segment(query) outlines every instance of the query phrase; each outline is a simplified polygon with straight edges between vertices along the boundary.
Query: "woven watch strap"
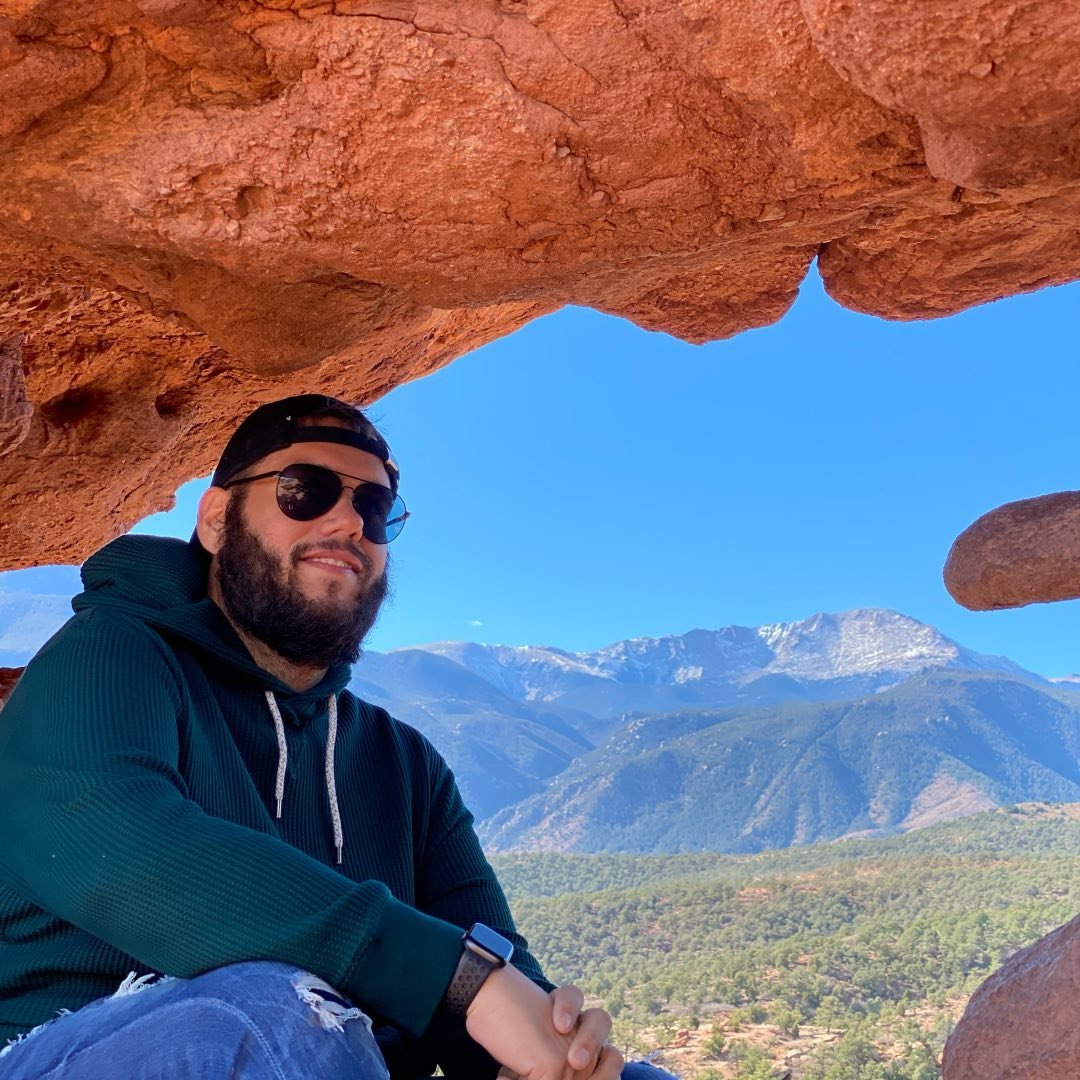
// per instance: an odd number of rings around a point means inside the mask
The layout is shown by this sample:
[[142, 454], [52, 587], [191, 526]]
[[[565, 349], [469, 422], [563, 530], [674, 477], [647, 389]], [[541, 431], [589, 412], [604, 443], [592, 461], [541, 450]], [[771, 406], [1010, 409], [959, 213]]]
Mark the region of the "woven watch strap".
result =
[[455, 1015], [463, 1016], [484, 982], [491, 973], [498, 966], [485, 959], [466, 946], [463, 951], [453, 978], [445, 994], [446, 1007]]

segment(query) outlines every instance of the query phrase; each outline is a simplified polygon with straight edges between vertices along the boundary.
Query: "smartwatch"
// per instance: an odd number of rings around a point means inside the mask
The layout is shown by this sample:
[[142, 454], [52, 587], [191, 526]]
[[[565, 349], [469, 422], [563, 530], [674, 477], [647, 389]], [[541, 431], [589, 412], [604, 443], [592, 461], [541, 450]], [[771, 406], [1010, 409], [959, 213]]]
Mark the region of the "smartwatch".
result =
[[486, 979], [495, 970], [506, 966], [512, 957], [515, 948], [510, 941], [482, 923], [474, 923], [472, 927], [464, 933], [462, 955], [445, 995], [445, 1003], [451, 1014], [464, 1017], [468, 1008]]

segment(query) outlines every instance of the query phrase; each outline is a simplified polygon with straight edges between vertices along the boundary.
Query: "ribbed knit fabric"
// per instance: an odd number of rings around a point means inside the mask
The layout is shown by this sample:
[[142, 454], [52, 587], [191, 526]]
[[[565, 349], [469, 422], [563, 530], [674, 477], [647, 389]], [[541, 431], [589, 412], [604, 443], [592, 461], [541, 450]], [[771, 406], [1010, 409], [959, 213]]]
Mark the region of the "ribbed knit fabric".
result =
[[[95, 554], [82, 570], [86, 591], [73, 602], [77, 613], [31, 661], [0, 718], [0, 1041], [112, 991], [131, 970], [187, 976], [241, 960], [268, 959], [296, 964], [328, 980], [385, 1023], [402, 1030], [412, 1063], [469, 1058], [475, 1048], [458, 1022], [435, 1013], [461, 952], [461, 928], [481, 920], [515, 941], [515, 966], [549, 989], [513, 922], [445, 761], [419, 733], [345, 691], [348, 667], [335, 668], [313, 689], [298, 694], [256, 665], [217, 607], [205, 595], [206, 559], [187, 543], [148, 537], [123, 537]], [[328, 698], [337, 699], [336, 794], [348, 841], [339, 867], [327, 788]], [[283, 718], [288, 751], [282, 817], [275, 818], [279, 745], [265, 693], [272, 691]], [[494, 1075], [494, 1065], [484, 1056], [474, 1075]]]

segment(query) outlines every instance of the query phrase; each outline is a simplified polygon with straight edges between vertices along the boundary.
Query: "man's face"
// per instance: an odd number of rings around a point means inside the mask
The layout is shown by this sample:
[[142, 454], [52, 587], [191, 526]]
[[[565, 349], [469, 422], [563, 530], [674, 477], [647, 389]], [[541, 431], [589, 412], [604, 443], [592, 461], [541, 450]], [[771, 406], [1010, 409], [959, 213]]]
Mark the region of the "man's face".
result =
[[[232, 488], [224, 519], [224, 528], [215, 566], [216, 583], [225, 612], [241, 628], [291, 662], [316, 667], [357, 660], [361, 642], [374, 623], [387, 590], [387, 549], [362, 537], [363, 522], [351, 504], [351, 491], [346, 491], [326, 514], [311, 521], [294, 521], [281, 512], [276, 501], [276, 477]], [[245, 471], [249, 475], [277, 470], [299, 462], [321, 465], [341, 474], [348, 488], [363, 480], [390, 486], [385, 467], [377, 457], [355, 448], [329, 443], [304, 443], [275, 452]]]

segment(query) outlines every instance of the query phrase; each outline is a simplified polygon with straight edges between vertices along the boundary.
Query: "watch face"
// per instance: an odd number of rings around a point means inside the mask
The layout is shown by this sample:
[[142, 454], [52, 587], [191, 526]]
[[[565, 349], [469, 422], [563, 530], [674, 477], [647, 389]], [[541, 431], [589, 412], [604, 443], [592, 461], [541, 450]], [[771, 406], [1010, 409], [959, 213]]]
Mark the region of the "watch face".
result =
[[501, 966], [509, 962], [512, 957], [514, 949], [513, 944], [504, 937], [482, 923], [475, 923], [468, 932], [465, 939], [468, 944], [475, 949], [489, 955], [492, 962]]

